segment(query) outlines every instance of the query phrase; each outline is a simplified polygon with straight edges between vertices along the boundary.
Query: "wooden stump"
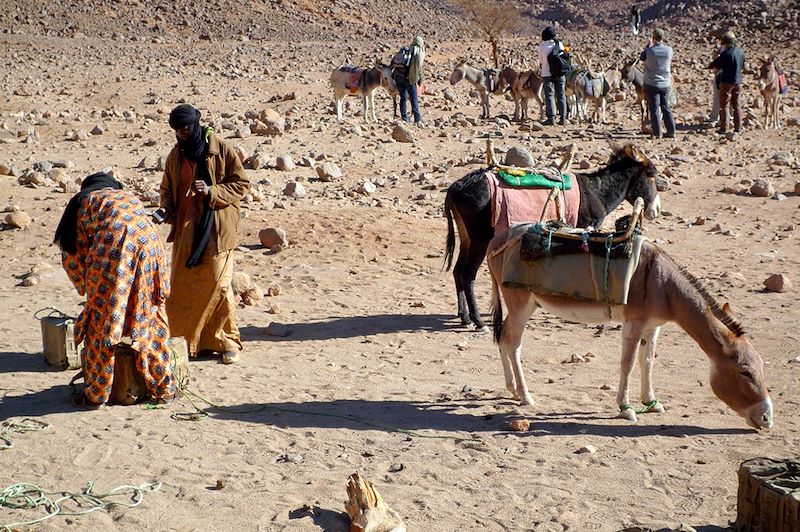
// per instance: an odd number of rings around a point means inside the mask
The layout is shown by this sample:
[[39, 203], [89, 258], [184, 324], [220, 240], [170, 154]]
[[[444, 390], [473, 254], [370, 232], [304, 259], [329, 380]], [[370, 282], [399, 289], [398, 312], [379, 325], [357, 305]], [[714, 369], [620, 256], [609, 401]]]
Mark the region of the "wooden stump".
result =
[[378, 492], [367, 479], [363, 478], [357, 472], [349, 477], [347, 486], [348, 500], [345, 504], [345, 508], [352, 522], [349, 532], [407, 532], [398, 514], [388, 506]]
[[775, 460], [767, 458], [755, 458], [743, 462], [739, 467], [738, 507], [736, 530], [740, 532], [800, 532], [800, 457], [794, 459], [782, 460]]

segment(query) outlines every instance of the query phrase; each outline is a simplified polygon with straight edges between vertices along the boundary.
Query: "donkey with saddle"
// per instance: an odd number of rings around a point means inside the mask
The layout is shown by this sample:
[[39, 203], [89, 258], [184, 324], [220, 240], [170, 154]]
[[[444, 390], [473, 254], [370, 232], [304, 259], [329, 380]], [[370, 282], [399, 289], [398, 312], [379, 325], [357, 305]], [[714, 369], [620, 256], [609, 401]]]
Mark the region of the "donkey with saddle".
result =
[[[591, 324], [608, 321], [622, 322], [622, 349], [617, 403], [620, 418], [636, 421], [639, 413], [665, 411], [655, 395], [652, 380], [656, 347], [661, 325], [673, 321], [691, 336], [711, 361], [711, 390], [755, 429], [769, 429], [773, 423], [773, 407], [764, 377], [764, 363], [727, 304], [720, 307], [696, 277], [674, 262], [662, 249], [637, 233], [644, 202], [638, 197], [632, 215], [617, 232], [606, 233], [549, 223], [517, 224], [497, 235], [488, 248], [488, 264], [492, 279], [493, 329], [499, 347], [507, 389], [524, 405], [534, 404], [524, 377], [521, 361], [522, 336], [531, 315], [538, 307], [571, 322]], [[641, 378], [641, 407], [636, 408], [629, 401], [629, 380], [638, 354]], [[503, 302], [507, 313], [504, 319]]]
[[550, 189], [556, 184], [566, 197], [565, 214], [568, 223], [582, 227], [599, 228], [608, 214], [625, 200], [633, 203], [638, 196], [644, 199], [646, 217], [651, 220], [660, 214], [660, 200], [656, 186], [656, 168], [650, 159], [639, 149], [632, 145], [622, 146], [611, 142], [612, 154], [607, 165], [593, 172], [563, 176], [572, 160], [572, 152], [567, 152], [564, 162], [554, 173], [551, 180], [545, 176], [554, 172], [538, 171], [527, 172], [544, 177], [544, 183], [539, 182], [537, 188], [521, 188], [520, 183], [508, 183], [502, 179], [503, 169], [494, 165], [471, 172], [448, 187], [444, 205], [448, 226], [444, 267], [451, 269], [455, 249], [455, 223], [460, 241], [458, 256], [453, 270], [458, 302], [458, 314], [463, 324], [472, 324], [480, 330], [487, 330], [479, 312], [474, 293], [474, 280], [494, 236], [514, 223], [551, 219], [554, 214], [554, 207], [543, 208]]
[[368, 123], [370, 110], [372, 114], [372, 120], [376, 122], [374, 93], [381, 86], [391, 94], [397, 94], [398, 90], [389, 66], [380, 63], [376, 66], [371, 68], [342, 65], [333, 70], [330, 77], [330, 84], [333, 89], [338, 123], [343, 123], [343, 105], [345, 97], [349, 94], [362, 96], [362, 100], [364, 121]]

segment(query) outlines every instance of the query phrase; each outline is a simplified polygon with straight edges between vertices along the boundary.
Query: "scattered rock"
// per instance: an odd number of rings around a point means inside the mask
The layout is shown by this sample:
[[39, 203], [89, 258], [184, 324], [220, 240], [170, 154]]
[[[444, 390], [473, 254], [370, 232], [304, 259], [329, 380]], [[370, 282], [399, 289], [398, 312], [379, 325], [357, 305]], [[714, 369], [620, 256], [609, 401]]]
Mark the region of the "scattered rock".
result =
[[276, 160], [276, 168], [281, 171], [293, 171], [296, 167], [295, 163], [294, 163], [292, 158], [288, 154], [283, 156], [278, 156]]
[[320, 166], [316, 167], [316, 171], [320, 181], [325, 182], [330, 182], [343, 176], [342, 172], [336, 164], [332, 162], [325, 162]]
[[773, 155], [769, 160], [770, 164], [777, 166], [785, 166], [790, 167], [795, 162], [795, 158], [791, 153], [787, 152], [778, 152]]
[[263, 292], [257, 285], [253, 284], [251, 287], [244, 291], [241, 296], [242, 301], [245, 305], [252, 306], [258, 303], [257, 302], [262, 300], [264, 296]]
[[23, 211], [15, 211], [6, 215], [5, 219], [5, 223], [13, 228], [25, 230], [32, 222], [32, 218], [28, 214]]
[[373, 194], [378, 190], [375, 184], [368, 180], [367, 180], [358, 187], [358, 192], [363, 195], [369, 195]]
[[587, 445], [580, 448], [575, 451], [575, 454], [593, 454], [597, 452], [597, 450], [594, 446], [590, 445]]
[[749, 190], [752, 195], [758, 197], [771, 197], [775, 195], [775, 190], [774, 186], [770, 180], [762, 178], [757, 178], [759, 179], [755, 179]]
[[527, 419], [516, 419], [518, 420], [513, 420], [508, 423], [508, 426], [511, 431], [520, 432], [524, 432], [529, 430], [530, 426], [530, 421]]
[[272, 285], [274, 286], [270, 286], [267, 290], [267, 295], [271, 297], [274, 297], [280, 295], [281, 291], [280, 287], [276, 285]]
[[276, 245], [282, 246], [284, 248], [288, 246], [288, 239], [285, 230], [278, 228], [264, 228], [259, 233], [259, 239], [262, 245], [267, 248], [271, 248]]
[[403, 143], [413, 143], [415, 140], [414, 135], [410, 128], [409, 128], [403, 124], [396, 124], [392, 132], [392, 138], [397, 141]]
[[783, 274], [773, 274], [764, 281], [763, 284], [768, 291], [782, 293], [791, 291], [793, 287], [792, 283], [788, 277]]
[[233, 273], [231, 280], [231, 287], [235, 295], [240, 295], [252, 287], [251, 281], [248, 275], [243, 272], [237, 271]]
[[286, 185], [283, 191], [284, 195], [295, 198], [304, 198], [307, 194], [305, 187], [301, 183], [294, 181], [289, 181]]

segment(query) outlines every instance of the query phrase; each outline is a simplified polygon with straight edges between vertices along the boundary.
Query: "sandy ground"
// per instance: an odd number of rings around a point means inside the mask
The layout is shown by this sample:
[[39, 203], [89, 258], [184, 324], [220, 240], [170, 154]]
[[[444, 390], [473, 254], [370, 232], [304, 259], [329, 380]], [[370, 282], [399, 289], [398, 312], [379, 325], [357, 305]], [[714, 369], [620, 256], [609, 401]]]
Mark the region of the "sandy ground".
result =
[[[0, 54], [13, 65], [0, 106], [0, 120], [10, 129], [33, 123], [38, 142], [0, 144], [0, 162], [26, 171], [39, 161], [70, 160], [73, 179], [109, 165], [131, 186], [154, 192], [161, 172], [136, 167], [145, 156], [165, 156], [174, 141], [164, 115], [182, 98], [200, 107], [207, 118], [244, 124], [244, 112], [270, 106], [293, 117], [294, 127], [279, 137], [230, 138], [250, 155], [258, 148], [269, 155], [323, 156], [341, 166], [345, 177], [332, 183], [320, 183], [311, 167], [284, 173], [269, 167], [247, 172], [264, 197], [247, 202], [236, 266], [261, 287], [280, 286], [280, 294], [238, 311], [245, 348], [241, 363], [224, 367], [216, 358], [191, 361], [191, 390], [219, 406], [203, 421], [176, 421], [170, 414], [194, 410], [186, 397], [164, 409], [112, 406], [99, 411], [78, 411], [70, 404], [67, 383], [73, 372], [55, 371], [43, 362], [37, 309], [50, 306], [76, 314], [80, 300], [60, 267], [57, 250], [49, 243], [68, 195], [51, 183], [34, 189], [18, 184], [17, 177], [0, 176], [0, 203], [16, 204], [34, 219], [28, 229], [0, 231], [0, 419], [41, 418], [52, 425], [47, 430], [13, 436], [15, 447], [0, 452], [0, 483], [30, 482], [51, 490], [78, 491], [92, 480], [100, 491], [124, 484], [163, 483], [160, 491], [146, 494], [140, 507], [49, 520], [39, 530], [348, 530], [344, 506], [346, 477], [357, 470], [371, 480], [412, 530], [617, 530], [634, 527], [670, 530], [684, 524], [703, 531], [725, 530], [736, 515], [737, 466], [748, 457], [792, 457], [800, 450], [798, 383], [798, 292], [766, 293], [762, 283], [770, 274], [783, 273], [798, 283], [800, 200], [795, 192], [799, 163], [780, 166], [769, 161], [778, 152], [800, 158], [798, 122], [778, 132], [752, 128], [733, 143], [692, 125], [706, 112], [708, 75], [680, 62], [683, 105], [676, 110], [680, 132], [676, 141], [652, 141], [640, 135], [631, 97], [610, 106], [608, 126], [557, 128], [535, 133], [492, 120], [465, 126], [448, 121], [456, 111], [475, 119], [479, 111], [465, 84], [454, 87], [455, 103], [442, 98], [453, 60], [465, 50], [461, 43], [440, 44], [430, 50], [430, 94], [422, 97], [427, 129], [415, 129], [415, 145], [391, 142], [391, 100], [379, 96], [379, 124], [364, 125], [353, 113], [361, 104], [352, 98], [344, 127], [336, 124], [327, 87], [328, 61], [305, 72], [294, 68], [308, 55], [325, 53], [325, 42], [273, 48], [266, 59], [261, 44], [205, 44], [203, 65], [179, 46], [72, 39], [3, 38]], [[663, 217], [646, 225], [647, 234], [701, 279], [720, 302], [729, 301], [764, 359], [777, 422], [770, 432], [754, 432], [710, 392], [706, 357], [686, 334], [674, 325], [663, 327], [656, 366], [656, 392], [668, 411], [640, 416], [637, 424], [615, 418], [620, 327], [573, 325], [542, 313], [533, 315], [524, 338], [525, 366], [536, 405], [522, 409], [508, 397], [492, 337], [463, 328], [456, 318], [452, 276], [441, 271], [446, 227], [441, 207], [447, 185], [477, 166], [461, 163], [482, 153], [484, 133], [498, 131], [497, 147], [524, 146], [544, 163], [554, 148], [575, 141], [579, 157], [593, 168], [607, 157], [606, 137], [633, 141], [653, 158], [672, 186], [662, 194]], [[257, 234], [264, 227], [284, 227], [292, 245], [275, 255], [260, 246]], [[770, 178], [782, 200], [754, 197], [745, 191], [754, 177]], [[105, 124], [105, 132], [82, 141], [65, 140], [65, 131]], [[489, 273], [483, 268], [477, 280], [480, 308], [489, 313]], [[301, 178], [309, 196], [294, 200], [282, 195], [285, 182]], [[49, 264], [37, 286], [22, 287], [22, 278], [35, 264]], [[1, 509], [0, 525], [39, 515]], [[523, 417], [532, 421], [529, 432], [509, 432], [507, 421]], [[758, 114], [751, 74], [745, 93], [745, 107]], [[367, 178], [380, 183], [371, 197], [355, 192]], [[495, 98], [493, 113], [511, 114], [512, 103]], [[271, 322], [287, 327], [288, 337], [266, 335]], [[565, 364], [572, 354], [595, 353], [588, 363]], [[270, 97], [292, 92], [297, 100], [267, 105]], [[797, 97], [787, 100], [787, 117], [799, 115]], [[575, 454], [589, 444], [594, 454]]]

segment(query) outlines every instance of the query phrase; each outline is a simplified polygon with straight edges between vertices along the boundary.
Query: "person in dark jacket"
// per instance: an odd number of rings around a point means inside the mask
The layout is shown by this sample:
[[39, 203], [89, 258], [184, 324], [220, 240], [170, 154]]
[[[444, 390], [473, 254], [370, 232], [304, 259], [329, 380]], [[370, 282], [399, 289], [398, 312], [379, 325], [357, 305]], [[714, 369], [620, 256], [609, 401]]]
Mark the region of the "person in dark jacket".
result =
[[557, 46], [561, 51], [565, 48], [557, 38], [555, 26], [547, 26], [542, 32], [538, 52], [540, 67], [540, 73], [543, 83], [547, 119], [542, 125], [553, 125], [557, 108], [559, 117], [559, 124], [564, 126], [567, 113], [567, 105], [565, 93], [566, 83], [566, 74], [552, 75], [548, 57]]
[[745, 62], [744, 51], [738, 46], [734, 34], [729, 32], [724, 35], [721, 40], [723, 49], [707, 68], [712, 69], [720, 69], [720, 116], [718, 133], [722, 134], [726, 133], [727, 127], [728, 106], [729, 102], [732, 110], [735, 133], [741, 133], [741, 109], [739, 100], [742, 83], [742, 74]]
[[671, 82], [671, 61], [673, 53], [672, 48], [664, 43], [664, 31], [657, 27], [653, 32], [648, 47], [641, 53], [640, 60], [644, 62], [644, 88], [649, 108], [652, 127], [652, 137], [661, 138], [661, 121], [662, 115], [666, 131], [665, 138], [675, 138], [675, 124], [668, 100]]

